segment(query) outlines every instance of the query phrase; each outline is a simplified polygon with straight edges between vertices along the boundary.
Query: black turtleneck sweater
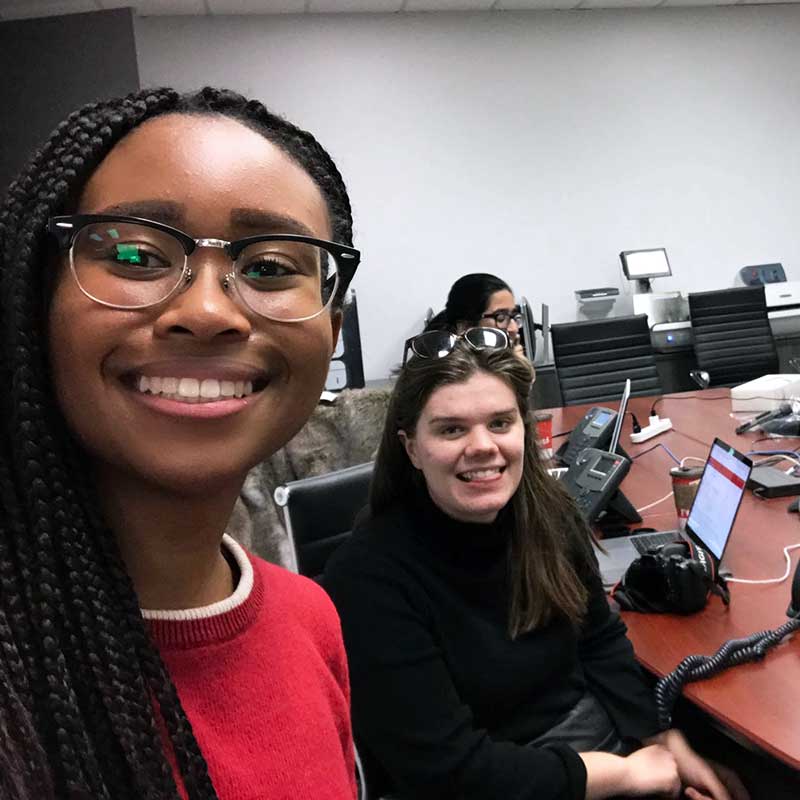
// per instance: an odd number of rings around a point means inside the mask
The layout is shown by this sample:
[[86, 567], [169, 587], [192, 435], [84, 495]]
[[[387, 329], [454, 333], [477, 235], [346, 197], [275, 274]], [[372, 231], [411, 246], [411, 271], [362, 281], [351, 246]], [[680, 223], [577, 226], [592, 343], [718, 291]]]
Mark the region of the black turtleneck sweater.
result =
[[465, 524], [452, 519], [439, 510], [425, 493], [413, 507], [398, 508], [365, 522], [331, 559], [323, 581], [340, 614], [350, 668], [354, 728], [359, 743], [386, 769], [400, 798], [479, 800], [584, 800], [586, 784], [585, 766], [575, 752], [564, 746], [533, 747], [524, 746], [562, 719], [588, 688], [601, 701], [622, 738], [640, 739], [657, 732], [654, 703], [637, 664], [622, 621], [609, 608], [600, 580], [589, 565], [578, 565], [591, 593], [586, 618], [580, 630], [562, 619], [512, 640], [508, 633], [509, 590], [507, 568], [510, 530], [501, 513], [492, 525]]

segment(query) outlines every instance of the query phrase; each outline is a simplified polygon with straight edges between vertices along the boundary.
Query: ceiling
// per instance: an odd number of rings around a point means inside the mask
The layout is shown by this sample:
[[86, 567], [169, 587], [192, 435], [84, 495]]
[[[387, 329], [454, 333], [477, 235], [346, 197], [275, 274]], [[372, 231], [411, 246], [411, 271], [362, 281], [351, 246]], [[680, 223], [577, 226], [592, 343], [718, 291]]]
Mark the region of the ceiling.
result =
[[20, 19], [103, 10], [132, 6], [138, 16], [165, 15], [208, 15], [312, 13], [389, 13], [487, 11], [497, 12], [522, 10], [615, 8], [632, 7], [639, 8], [770, 4], [778, 2], [800, 2], [800, 0], [0, 0], [0, 20]]

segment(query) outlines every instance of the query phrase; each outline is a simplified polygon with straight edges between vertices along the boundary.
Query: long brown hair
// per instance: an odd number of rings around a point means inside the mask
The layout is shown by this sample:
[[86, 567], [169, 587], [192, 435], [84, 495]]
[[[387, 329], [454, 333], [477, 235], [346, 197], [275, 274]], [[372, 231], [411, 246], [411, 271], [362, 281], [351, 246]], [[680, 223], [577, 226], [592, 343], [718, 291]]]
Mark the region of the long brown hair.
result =
[[544, 625], [555, 616], [563, 616], [578, 625], [586, 609], [587, 591], [579, 573], [592, 566], [590, 532], [569, 495], [547, 472], [538, 454], [528, 399], [533, 373], [529, 363], [509, 350], [473, 350], [460, 340], [448, 356], [438, 359], [412, 358], [400, 372], [389, 405], [370, 492], [369, 512], [374, 517], [397, 504], [407, 503], [419, 490], [422, 475], [412, 465], [398, 434], [401, 429], [413, 437], [420, 416], [431, 394], [442, 385], [463, 383], [477, 372], [484, 372], [501, 379], [513, 390], [525, 428], [525, 446], [521, 481], [511, 500], [511, 534], [510, 563], [511, 585], [509, 632], [512, 638]]

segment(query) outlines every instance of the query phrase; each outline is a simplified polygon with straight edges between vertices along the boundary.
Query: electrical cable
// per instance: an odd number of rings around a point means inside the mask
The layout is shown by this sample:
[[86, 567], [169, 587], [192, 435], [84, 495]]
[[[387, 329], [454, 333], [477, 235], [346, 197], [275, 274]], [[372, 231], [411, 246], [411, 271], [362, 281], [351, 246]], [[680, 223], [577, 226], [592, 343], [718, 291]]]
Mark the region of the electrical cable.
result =
[[665, 449], [668, 454], [676, 464], [681, 465], [681, 460], [677, 458], [668, 446], [660, 442], [659, 441], [658, 445]]
[[573, 431], [575, 429], [572, 429], [567, 431], [553, 434], [551, 438], [554, 439], [559, 438], [570, 435]]
[[[753, 462], [754, 467], [761, 466], [765, 466], [785, 460], [793, 464], [793, 468], [783, 471], [787, 474], [797, 476], [800, 469], [800, 456], [794, 451], [751, 451], [746, 455], [763, 455], [767, 457]], [[754, 494], [761, 497], [758, 489], [753, 489]]]
[[745, 638], [730, 640], [724, 643], [713, 656], [692, 655], [682, 660], [675, 670], [660, 679], [654, 689], [659, 725], [663, 731], [671, 727], [673, 706], [685, 683], [710, 678], [729, 667], [763, 658], [767, 650], [778, 644], [783, 638], [800, 628], [800, 618], [792, 618], [777, 629], [761, 631]]
[[800, 466], [800, 457], [794, 455], [778, 454], [778, 455], [761, 459], [753, 462], [753, 466], [765, 466], [771, 464], [778, 463], [781, 461], [788, 461], [794, 464], [794, 468]]
[[648, 448], [632, 456], [631, 459], [632, 461], [637, 459], [651, 452], [659, 447], [661, 443], [656, 443]]
[[789, 439], [797, 440], [797, 439], [800, 434], [769, 434], [752, 441], [751, 444], [756, 444], [764, 442], [770, 442], [774, 443], [778, 441]]
[[[655, 400], [651, 406], [650, 417], [655, 413], [656, 406], [662, 401], [667, 400], [670, 402], [676, 401], [693, 400], [712, 401], [725, 399], [730, 400], [732, 399], [729, 394], [725, 395], [720, 395], [712, 397], [705, 397], [697, 395], [682, 397], [668, 396], [670, 397], [660, 397]], [[747, 400], [769, 400], [775, 403], [776, 397], [757, 396], [747, 397]], [[745, 411], [735, 413], [749, 413]]]
[[706, 459], [698, 457], [688, 456], [680, 460], [679, 467], [684, 468], [685, 461], [696, 461], [704, 464], [706, 463]]
[[[686, 397], [670, 397], [666, 398], [662, 396], [656, 399], [653, 403], [650, 410], [650, 416], [654, 415], [656, 407], [659, 403], [667, 399], [670, 401], [676, 400], [680, 401], [685, 400], [692, 400], [696, 399], [701, 400], [712, 400], [731, 399], [729, 394], [725, 395], [720, 395], [712, 397], [702, 397], [697, 395], [693, 395]], [[751, 398], [754, 399], [775, 399], [773, 398]]]
[[649, 509], [667, 500], [673, 496], [673, 491], [670, 491], [667, 495], [651, 503], [636, 509], [636, 513], [640, 513]]
[[774, 584], [781, 583], [787, 579], [791, 572], [791, 568], [792, 564], [789, 552], [796, 549], [800, 548], [800, 542], [783, 548], [783, 553], [787, 564], [785, 573], [780, 578], [768, 579], [747, 579], [731, 577], [725, 577], [726, 582], [740, 583], [745, 584], [755, 585]]
[[660, 447], [663, 448], [676, 464], [681, 464], [681, 460], [677, 458], [668, 446], [660, 442], [658, 442], [647, 449], [638, 453], [632, 457], [632, 460], [635, 460], [644, 455]]

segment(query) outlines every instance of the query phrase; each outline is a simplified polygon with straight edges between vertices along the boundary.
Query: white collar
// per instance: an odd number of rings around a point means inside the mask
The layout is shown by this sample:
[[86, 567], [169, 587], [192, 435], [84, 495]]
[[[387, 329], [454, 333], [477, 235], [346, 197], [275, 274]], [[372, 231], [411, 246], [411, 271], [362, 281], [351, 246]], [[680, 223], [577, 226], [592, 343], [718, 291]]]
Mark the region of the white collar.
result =
[[233, 593], [227, 598], [208, 605], [189, 609], [159, 610], [141, 609], [143, 618], [154, 620], [165, 620], [186, 621], [204, 619], [220, 615], [235, 609], [247, 600], [251, 593], [254, 581], [253, 567], [247, 554], [240, 544], [227, 534], [223, 534], [222, 545], [235, 560], [240, 573], [237, 585]]

